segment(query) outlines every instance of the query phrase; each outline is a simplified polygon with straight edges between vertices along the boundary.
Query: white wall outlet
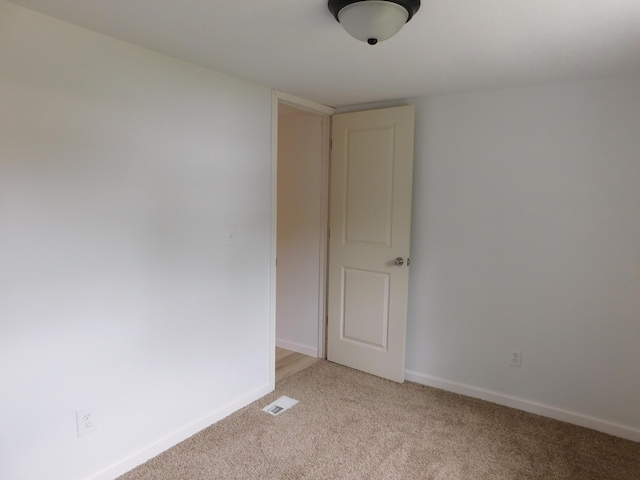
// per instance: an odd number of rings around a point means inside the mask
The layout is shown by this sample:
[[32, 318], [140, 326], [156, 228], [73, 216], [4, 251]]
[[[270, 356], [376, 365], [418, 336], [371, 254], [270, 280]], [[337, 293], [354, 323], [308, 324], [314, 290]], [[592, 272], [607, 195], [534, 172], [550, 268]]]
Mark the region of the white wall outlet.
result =
[[91, 407], [86, 407], [76, 411], [77, 428], [77, 432], [78, 438], [93, 432], [97, 431], [96, 414], [95, 409]]
[[522, 349], [512, 348], [510, 361], [510, 365], [512, 366], [521, 367]]
[[235, 245], [236, 241], [236, 227], [233, 225], [226, 225], [225, 230], [225, 244], [228, 246]]

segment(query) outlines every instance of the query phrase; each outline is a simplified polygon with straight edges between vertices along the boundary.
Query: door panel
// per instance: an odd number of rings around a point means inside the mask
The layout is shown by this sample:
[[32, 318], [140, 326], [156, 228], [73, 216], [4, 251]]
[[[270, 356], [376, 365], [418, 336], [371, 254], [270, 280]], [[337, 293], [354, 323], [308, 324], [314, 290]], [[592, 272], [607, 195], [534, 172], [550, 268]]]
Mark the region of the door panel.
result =
[[343, 268], [342, 288], [344, 310], [341, 316], [341, 339], [347, 340], [367, 346], [379, 347], [383, 349], [387, 348], [388, 315], [389, 275], [385, 273]]
[[[331, 165], [330, 238], [328, 300], [328, 360], [400, 382], [404, 381], [404, 368], [409, 245], [410, 234], [414, 106], [394, 108], [334, 115], [332, 129], [333, 143]], [[392, 260], [397, 257], [403, 257], [404, 266], [394, 266]]]
[[393, 155], [392, 144], [394, 131], [392, 127], [347, 132], [347, 160], [344, 164], [345, 189], [343, 193], [346, 212], [344, 220], [345, 241], [379, 243], [390, 247], [391, 233], [393, 178]]

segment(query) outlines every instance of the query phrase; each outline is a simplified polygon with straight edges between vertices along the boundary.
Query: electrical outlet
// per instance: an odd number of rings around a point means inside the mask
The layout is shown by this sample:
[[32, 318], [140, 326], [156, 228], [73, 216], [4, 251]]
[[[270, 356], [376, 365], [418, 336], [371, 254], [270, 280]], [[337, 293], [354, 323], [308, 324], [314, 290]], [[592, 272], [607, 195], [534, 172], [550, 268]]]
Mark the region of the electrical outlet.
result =
[[520, 367], [521, 365], [522, 351], [521, 349], [513, 348], [511, 352], [510, 365], [513, 366]]
[[91, 407], [86, 407], [76, 411], [77, 428], [77, 432], [78, 438], [93, 432], [97, 431], [96, 414], [95, 410]]

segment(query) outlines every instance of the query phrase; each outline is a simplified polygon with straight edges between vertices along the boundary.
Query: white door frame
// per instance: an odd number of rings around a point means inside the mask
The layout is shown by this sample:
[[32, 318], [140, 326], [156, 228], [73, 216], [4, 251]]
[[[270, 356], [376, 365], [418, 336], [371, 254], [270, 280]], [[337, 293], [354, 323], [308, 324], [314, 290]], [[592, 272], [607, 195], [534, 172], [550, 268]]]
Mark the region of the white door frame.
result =
[[271, 173], [271, 260], [270, 285], [269, 380], [271, 387], [275, 389], [276, 308], [276, 277], [277, 235], [277, 188], [278, 142], [278, 116], [279, 104], [284, 104], [328, 118], [323, 128], [321, 160], [321, 188], [322, 194], [321, 231], [325, 233], [320, 236], [320, 266], [318, 314], [318, 357], [326, 358], [326, 300], [327, 248], [329, 188], [330, 124], [330, 118], [335, 112], [334, 108], [323, 105], [272, 89], [272, 136]]

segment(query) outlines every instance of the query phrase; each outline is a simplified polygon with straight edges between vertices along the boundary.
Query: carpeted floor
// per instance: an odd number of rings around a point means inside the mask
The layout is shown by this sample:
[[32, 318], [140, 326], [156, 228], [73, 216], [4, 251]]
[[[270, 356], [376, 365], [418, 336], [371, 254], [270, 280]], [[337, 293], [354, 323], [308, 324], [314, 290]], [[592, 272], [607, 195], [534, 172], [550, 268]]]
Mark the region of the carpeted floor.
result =
[[[263, 480], [326, 479], [447, 479], [515, 479], [640, 480], [640, 444], [531, 414], [412, 383], [401, 385], [325, 361], [320, 361], [311, 367], [280, 382], [274, 392], [201, 432], [123, 476], [119, 480], [170, 480], [256, 479]], [[283, 394], [301, 401], [282, 416], [274, 417], [260, 410]]]

